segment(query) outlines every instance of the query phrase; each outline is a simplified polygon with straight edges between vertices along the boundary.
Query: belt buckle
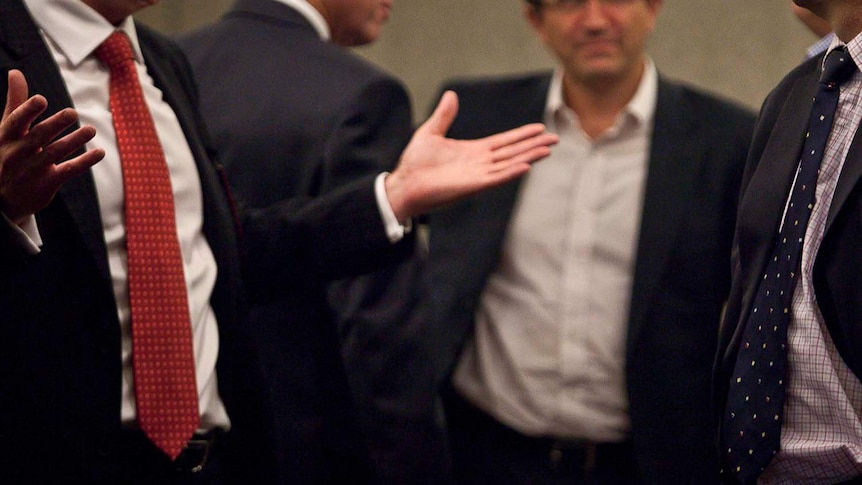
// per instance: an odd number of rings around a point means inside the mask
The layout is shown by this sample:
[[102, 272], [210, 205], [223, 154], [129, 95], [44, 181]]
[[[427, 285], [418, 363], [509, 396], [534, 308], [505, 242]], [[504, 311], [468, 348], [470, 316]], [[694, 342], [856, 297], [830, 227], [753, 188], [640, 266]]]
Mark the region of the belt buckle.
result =
[[577, 440], [576, 441], [564, 440], [554, 440], [551, 444], [549, 455], [551, 471], [557, 472], [561, 469], [565, 455], [575, 453], [581, 458], [581, 466], [579, 468], [583, 477], [587, 477], [596, 469], [597, 461], [597, 444], [593, 442]]
[[175, 464], [178, 471], [186, 472], [191, 474], [195, 474], [202, 471], [206, 464], [212, 444], [210, 440], [204, 439], [192, 438], [177, 458]]

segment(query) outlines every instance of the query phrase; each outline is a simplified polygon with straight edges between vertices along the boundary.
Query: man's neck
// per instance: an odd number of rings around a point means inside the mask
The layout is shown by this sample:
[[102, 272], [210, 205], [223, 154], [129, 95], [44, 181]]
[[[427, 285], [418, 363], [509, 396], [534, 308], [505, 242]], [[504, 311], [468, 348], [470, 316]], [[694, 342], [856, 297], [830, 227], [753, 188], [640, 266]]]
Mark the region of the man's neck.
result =
[[640, 68], [632, 71], [629, 75], [615, 79], [603, 79], [588, 83], [573, 81], [571, 76], [564, 74], [563, 81], [563, 89], [564, 103], [576, 113], [582, 128], [587, 135], [594, 139], [598, 137], [613, 125], [619, 114], [632, 99], [637, 91], [644, 74], [645, 63], [641, 63]]
[[858, 0], [835, 0], [831, 2], [824, 2], [821, 8], [815, 13], [828, 21], [841, 42], [848, 43], [862, 31], [862, 1]]

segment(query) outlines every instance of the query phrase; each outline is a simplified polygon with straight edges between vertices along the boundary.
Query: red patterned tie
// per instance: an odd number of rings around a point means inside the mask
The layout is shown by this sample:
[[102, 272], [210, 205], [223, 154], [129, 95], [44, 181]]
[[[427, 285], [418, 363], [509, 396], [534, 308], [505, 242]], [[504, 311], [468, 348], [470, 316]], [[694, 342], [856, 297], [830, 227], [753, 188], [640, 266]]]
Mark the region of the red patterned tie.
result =
[[190, 318], [181, 254], [177, 237], [173, 195], [168, 169], [152, 118], [143, 97], [129, 40], [124, 33], [116, 31], [95, 50], [96, 57], [110, 69], [110, 106], [121, 160], [125, 195], [125, 223], [127, 240], [129, 293], [132, 331], [132, 354], [138, 422], [145, 434], [173, 460], [177, 457], [199, 425], [199, 414]]

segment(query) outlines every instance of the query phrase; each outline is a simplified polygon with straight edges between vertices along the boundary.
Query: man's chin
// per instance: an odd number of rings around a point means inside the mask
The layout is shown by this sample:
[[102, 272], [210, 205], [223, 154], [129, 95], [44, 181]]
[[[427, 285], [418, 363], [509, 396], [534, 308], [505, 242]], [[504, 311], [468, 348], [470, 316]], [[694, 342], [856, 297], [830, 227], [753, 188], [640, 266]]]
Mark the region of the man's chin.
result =
[[596, 81], [613, 81], [622, 77], [623, 71], [618, 62], [595, 62], [585, 66], [581, 71], [585, 80]]

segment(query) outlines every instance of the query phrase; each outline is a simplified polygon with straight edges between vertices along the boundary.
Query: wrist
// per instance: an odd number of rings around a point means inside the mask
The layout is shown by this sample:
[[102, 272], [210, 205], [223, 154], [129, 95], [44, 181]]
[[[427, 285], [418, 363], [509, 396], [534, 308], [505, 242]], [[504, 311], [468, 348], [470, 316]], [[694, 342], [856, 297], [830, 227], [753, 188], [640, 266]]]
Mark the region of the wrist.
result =
[[384, 178], [384, 189], [392, 211], [399, 223], [403, 225], [412, 216], [409, 209], [408, 198], [406, 191], [406, 185], [398, 169]]

